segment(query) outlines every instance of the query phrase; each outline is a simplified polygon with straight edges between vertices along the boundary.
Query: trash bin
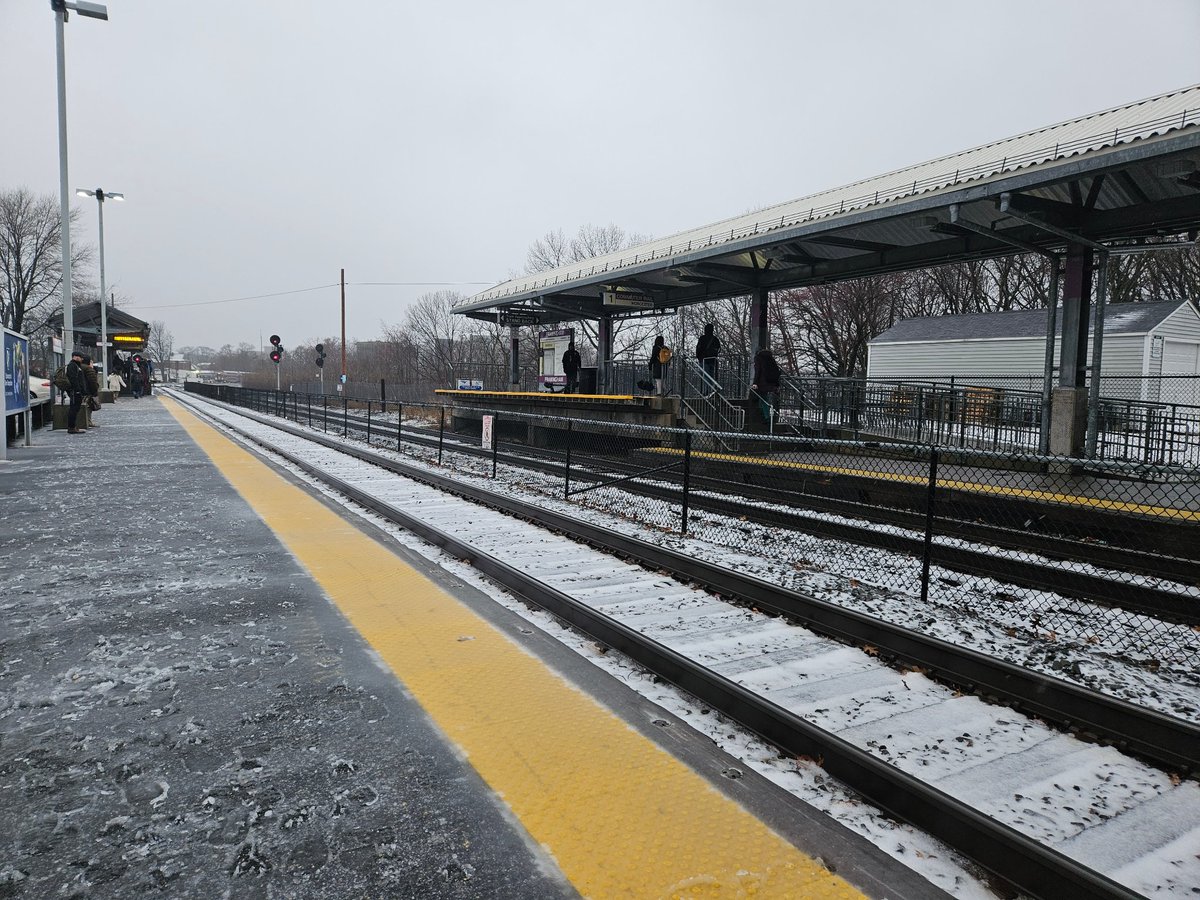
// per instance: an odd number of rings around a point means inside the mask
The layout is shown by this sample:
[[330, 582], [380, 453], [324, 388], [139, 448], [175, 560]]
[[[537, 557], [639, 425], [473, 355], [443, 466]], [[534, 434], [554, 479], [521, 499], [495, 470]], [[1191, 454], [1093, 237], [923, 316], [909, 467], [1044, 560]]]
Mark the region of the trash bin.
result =
[[579, 393], [584, 394], [595, 394], [597, 390], [597, 367], [581, 367], [579, 371]]

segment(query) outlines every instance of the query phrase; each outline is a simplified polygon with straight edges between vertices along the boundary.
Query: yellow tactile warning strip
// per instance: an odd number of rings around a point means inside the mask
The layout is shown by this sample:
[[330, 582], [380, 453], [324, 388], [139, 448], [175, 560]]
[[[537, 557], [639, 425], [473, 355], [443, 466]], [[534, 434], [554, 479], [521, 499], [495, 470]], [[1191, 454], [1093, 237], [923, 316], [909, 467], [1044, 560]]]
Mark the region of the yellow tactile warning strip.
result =
[[435, 389], [434, 393], [441, 395], [457, 395], [465, 398], [474, 397], [500, 397], [529, 398], [561, 400], [599, 400], [626, 401], [648, 399], [648, 397], [636, 397], [632, 395], [606, 394], [584, 394], [557, 392], [493, 391], [460, 390], [454, 389]]
[[501, 796], [534, 840], [549, 850], [570, 882], [585, 896], [599, 898], [849, 898], [863, 895], [783, 839], [670, 755], [560, 677], [487, 622], [337, 514], [240, 447], [168, 400], [165, 405], [249, 504], [311, 574], [497, 794]]
[[[937, 487], [1073, 505], [1173, 519], [1200, 520], [1200, 512], [1180, 508], [1141, 504], [1125, 501], [1066, 494], [947, 479], [938, 479]], [[784, 460], [700, 451], [692, 451], [693, 457], [728, 462], [758, 465], [770, 468], [788, 468], [823, 473], [836, 474], [923, 485], [927, 484], [928, 479], [920, 476]], [[647, 448], [647, 452], [682, 455], [683, 451], [675, 448]]]

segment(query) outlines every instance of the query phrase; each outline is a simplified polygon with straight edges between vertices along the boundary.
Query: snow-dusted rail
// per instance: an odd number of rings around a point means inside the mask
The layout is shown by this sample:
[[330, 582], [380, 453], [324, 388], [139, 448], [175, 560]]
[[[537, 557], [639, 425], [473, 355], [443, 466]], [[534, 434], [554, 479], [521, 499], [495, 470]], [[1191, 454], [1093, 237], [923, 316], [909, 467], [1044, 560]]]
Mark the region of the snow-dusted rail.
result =
[[918, 672], [900, 673], [867, 654], [594, 550], [569, 538], [477, 506], [410, 479], [383, 474], [379, 467], [330, 447], [319, 447], [289, 428], [286, 433], [228, 410], [206, 407], [214, 415], [379, 512], [403, 513], [427, 533], [455, 543], [456, 555], [471, 555], [495, 576], [637, 658], [791, 752], [823, 758], [825, 768], [900, 817], [916, 822], [1022, 889], [1038, 896], [1133, 896], [1129, 889], [1162, 896], [1185, 896], [1200, 879], [1194, 845], [1200, 834], [1200, 786], [1154, 770], [1112, 749], [1084, 743], [1016, 713], [942, 687]]

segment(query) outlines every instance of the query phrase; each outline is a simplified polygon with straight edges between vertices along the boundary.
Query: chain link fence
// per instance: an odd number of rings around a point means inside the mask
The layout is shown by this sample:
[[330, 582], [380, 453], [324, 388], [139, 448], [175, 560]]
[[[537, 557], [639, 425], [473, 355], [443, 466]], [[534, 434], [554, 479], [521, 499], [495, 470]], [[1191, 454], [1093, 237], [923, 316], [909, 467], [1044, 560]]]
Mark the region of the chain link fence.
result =
[[1200, 660], [1200, 468], [1047, 457], [1018, 451], [989, 452], [955, 446], [898, 444], [615, 424], [586, 418], [492, 412], [490, 447], [481, 445], [481, 412], [434, 404], [409, 404], [188, 384], [189, 391], [355, 438], [488, 478], [499, 475], [530, 491], [606, 517], [724, 548], [732, 567], [767, 559], [795, 571], [800, 589], [832, 602], [853, 606], [906, 627], [945, 638], [947, 616], [978, 644], [1003, 635], [1035, 641], [1049, 668], [1079, 666], [1058, 650], [1068, 642], [1156, 672], [1162, 665], [1194, 672]]

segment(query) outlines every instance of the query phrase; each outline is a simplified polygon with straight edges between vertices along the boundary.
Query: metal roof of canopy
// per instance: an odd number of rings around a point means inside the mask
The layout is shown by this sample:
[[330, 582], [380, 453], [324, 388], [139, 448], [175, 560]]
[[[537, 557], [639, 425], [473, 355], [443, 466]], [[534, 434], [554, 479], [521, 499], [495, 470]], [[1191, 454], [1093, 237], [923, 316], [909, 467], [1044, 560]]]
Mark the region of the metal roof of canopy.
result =
[[[1200, 84], [1045, 128], [616, 252], [502, 283], [457, 304], [453, 311], [480, 319], [546, 324], [617, 314], [642, 314], [751, 292], [753, 288], [780, 289], [1022, 252], [1030, 249], [1055, 250], [1067, 243], [1054, 229], [1098, 241], [1176, 234], [1200, 228]], [[635, 311], [602, 304], [603, 291], [619, 291], [651, 307]]]

